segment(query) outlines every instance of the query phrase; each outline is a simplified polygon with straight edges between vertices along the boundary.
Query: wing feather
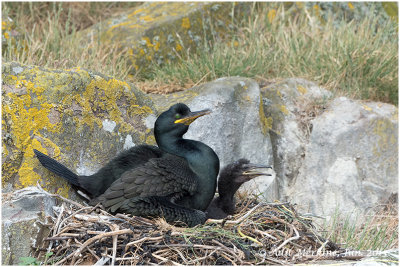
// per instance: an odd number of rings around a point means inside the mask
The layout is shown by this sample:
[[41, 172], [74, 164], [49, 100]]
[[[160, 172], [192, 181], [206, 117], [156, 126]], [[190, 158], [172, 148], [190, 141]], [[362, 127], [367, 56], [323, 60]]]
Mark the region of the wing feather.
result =
[[102, 195], [98, 197], [98, 201], [102, 203], [105, 208], [109, 209], [113, 212], [117, 210], [126, 200], [141, 197], [157, 196], [170, 198], [179, 196], [192, 195], [197, 189], [197, 176], [190, 168], [185, 159], [167, 153], [165, 156], [151, 159], [144, 164], [133, 169], [128, 170], [122, 174], [120, 179], [116, 180]]

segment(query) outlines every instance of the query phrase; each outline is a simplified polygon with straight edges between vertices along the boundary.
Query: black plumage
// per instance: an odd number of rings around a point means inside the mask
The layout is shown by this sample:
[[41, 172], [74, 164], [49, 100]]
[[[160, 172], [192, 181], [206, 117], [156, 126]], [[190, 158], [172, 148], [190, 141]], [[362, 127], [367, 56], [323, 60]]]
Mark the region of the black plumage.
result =
[[218, 190], [219, 196], [214, 198], [210, 204], [206, 211], [207, 215], [207, 218], [214, 219], [222, 219], [226, 217], [235, 213], [235, 194], [242, 184], [258, 176], [265, 175], [270, 176], [271, 174], [265, 172], [264, 170], [272, 167], [261, 165], [253, 164], [249, 162], [249, 160], [242, 158], [235, 162], [228, 165], [222, 169], [218, 181]]
[[199, 117], [208, 114], [209, 110], [193, 112], [184, 104], [175, 104], [157, 118], [155, 123], [154, 132], [158, 147], [145, 145], [137, 146], [123, 152], [94, 174], [89, 176], [78, 176], [56, 161], [35, 149], [35, 153], [43, 166], [66, 179], [86, 192], [92, 199], [91, 204], [101, 203], [104, 207], [112, 212], [125, 212], [139, 216], [158, 216], [165, 217], [168, 222], [181, 221], [190, 226], [203, 223], [206, 217], [204, 212], [213, 198], [216, 189], [217, 177], [219, 170], [219, 159], [215, 152], [202, 142], [182, 138], [191, 123]]

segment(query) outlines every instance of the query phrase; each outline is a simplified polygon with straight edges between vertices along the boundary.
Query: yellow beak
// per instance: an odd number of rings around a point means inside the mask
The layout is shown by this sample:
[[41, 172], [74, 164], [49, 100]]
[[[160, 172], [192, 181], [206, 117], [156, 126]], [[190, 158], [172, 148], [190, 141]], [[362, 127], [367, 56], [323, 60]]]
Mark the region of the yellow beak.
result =
[[173, 123], [181, 123], [186, 125], [190, 125], [193, 121], [200, 117], [211, 113], [211, 110], [207, 109], [205, 110], [203, 110], [195, 112], [191, 112], [186, 116], [180, 119], [174, 121], [176, 122]]

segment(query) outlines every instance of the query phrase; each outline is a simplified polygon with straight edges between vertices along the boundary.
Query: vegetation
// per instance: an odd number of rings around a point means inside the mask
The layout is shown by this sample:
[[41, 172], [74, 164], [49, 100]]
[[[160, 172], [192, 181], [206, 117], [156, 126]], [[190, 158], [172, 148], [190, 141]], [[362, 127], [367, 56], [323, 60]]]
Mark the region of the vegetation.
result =
[[322, 228], [326, 230], [325, 237], [338, 244], [341, 244], [343, 247], [358, 250], [374, 250], [382, 251], [399, 247], [398, 246], [398, 204], [391, 203], [380, 206], [378, 210], [364, 215], [359, 212], [348, 214], [342, 214], [338, 208], [329, 221], [330, 222], [325, 221], [325, 225]]
[[[261, 77], [268, 79], [292, 77], [302, 77], [314, 81], [333, 92], [355, 98], [382, 101], [398, 104], [398, 40], [397, 7], [395, 3], [292, 3], [261, 3], [253, 4], [250, 16], [237, 25], [235, 33], [228, 36], [226, 40], [220, 40], [195, 51], [186, 51], [186, 56], [175, 62], [161, 66], [154, 62], [150, 72], [129, 75], [131, 66], [125, 55], [126, 51], [120, 49], [117, 45], [107, 46], [94, 40], [82, 40], [76, 33], [104, 19], [140, 4], [136, 3], [79, 2], [67, 3], [31, 2], [27, 3], [15, 2], [3, 2], [3, 61], [16, 61], [27, 64], [58, 68], [81, 67], [133, 82], [140, 82], [142, 88], [174, 88], [178, 90], [223, 76], [232, 76], [237, 75], [254, 78]], [[15, 36], [9, 36], [7, 29], [13, 29]]]

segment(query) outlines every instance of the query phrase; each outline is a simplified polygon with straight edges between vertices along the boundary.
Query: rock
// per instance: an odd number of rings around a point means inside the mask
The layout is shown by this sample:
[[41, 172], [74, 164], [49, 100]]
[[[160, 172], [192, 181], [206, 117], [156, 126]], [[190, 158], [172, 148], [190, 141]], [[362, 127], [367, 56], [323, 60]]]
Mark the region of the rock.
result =
[[51, 192], [56, 192], [68, 198], [69, 185], [61, 178], [54, 175], [40, 166], [39, 162], [34, 156], [33, 149], [37, 149], [58, 160], [75, 172], [82, 175], [94, 173], [120, 151], [135, 144], [144, 142], [155, 144], [154, 137], [146, 125], [146, 118], [155, 112], [150, 99], [146, 95], [131, 84], [111, 78], [86, 70], [78, 68], [67, 70], [51, 70], [38, 67], [21, 65], [17, 63], [4, 63], [2, 67], [3, 92], [2, 103], [3, 108], [2, 123], [3, 156], [2, 160], [3, 180], [3, 188], [7, 191], [34, 185], [39, 181], [42, 187]]
[[285, 198], [287, 190], [297, 176], [301, 165], [304, 159], [305, 148], [308, 138], [310, 130], [310, 125], [309, 121], [323, 111], [324, 106], [331, 96], [331, 93], [311, 82], [303, 79], [295, 78], [287, 79], [267, 85], [261, 88], [263, 104], [263, 111], [265, 118], [266, 131], [270, 132], [274, 161], [274, 167], [279, 181], [278, 192], [281, 199]]
[[219, 40], [222, 35], [233, 29], [234, 22], [236, 18], [243, 18], [246, 9], [250, 8], [249, 4], [202, 2], [147, 2], [134, 8], [119, 16], [110, 19], [95, 25], [82, 33], [90, 40], [99, 40], [104, 43], [116, 44], [128, 50], [129, 58], [132, 64], [134, 72], [140, 69], [145, 73], [147, 66], [151, 63], [162, 64], [182, 56], [186, 56], [188, 50], [193, 51], [205, 42]]
[[398, 123], [397, 119], [398, 109], [392, 105], [381, 103], [351, 100], [341, 97], [332, 101], [327, 110], [311, 121], [312, 129], [305, 151], [304, 161], [289, 191], [289, 198], [298, 203], [308, 210], [315, 213], [331, 215], [338, 206], [342, 212], [352, 212], [360, 208], [362, 212], [373, 207], [392, 193], [398, 193]]
[[55, 199], [42, 192], [36, 187], [27, 187], [6, 196], [3, 193], [2, 212], [2, 265], [18, 265], [21, 257], [29, 257], [33, 251], [32, 247], [40, 247], [43, 240], [51, 230], [45, 225], [49, 223], [48, 216], [53, 216], [53, 212], [52, 207], [56, 204]]

